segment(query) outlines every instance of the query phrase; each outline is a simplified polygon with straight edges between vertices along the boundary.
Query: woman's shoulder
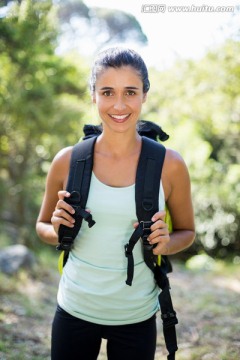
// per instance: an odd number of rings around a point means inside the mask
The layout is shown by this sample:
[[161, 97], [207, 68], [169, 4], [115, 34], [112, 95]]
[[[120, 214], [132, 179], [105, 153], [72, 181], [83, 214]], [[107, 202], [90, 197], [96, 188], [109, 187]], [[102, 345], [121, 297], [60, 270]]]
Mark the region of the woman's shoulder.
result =
[[184, 160], [182, 156], [176, 151], [172, 149], [167, 148], [166, 150], [165, 163], [166, 167], [171, 171], [177, 171], [181, 169], [186, 169], [186, 165]]
[[70, 146], [63, 148], [59, 151], [57, 153], [54, 157], [53, 160], [53, 162], [57, 162], [56, 163], [60, 162], [60, 163], [65, 160], [70, 160], [70, 159], [72, 152], [73, 146]]
[[52, 174], [55, 178], [59, 178], [62, 182], [63, 178], [64, 180], [68, 174], [69, 170], [70, 162], [72, 151], [73, 146], [69, 146], [69, 147], [62, 148], [61, 150], [57, 152], [53, 159], [49, 173], [50, 177]]

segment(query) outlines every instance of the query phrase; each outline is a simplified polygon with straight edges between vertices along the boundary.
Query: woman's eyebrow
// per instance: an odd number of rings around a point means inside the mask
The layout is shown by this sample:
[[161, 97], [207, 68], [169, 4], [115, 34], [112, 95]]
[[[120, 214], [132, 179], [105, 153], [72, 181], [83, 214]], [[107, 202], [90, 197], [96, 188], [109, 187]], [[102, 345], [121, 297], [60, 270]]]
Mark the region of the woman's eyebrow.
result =
[[[139, 90], [139, 88], [135, 86], [127, 86], [123, 88], [130, 90], [129, 89]], [[109, 86], [105, 86], [105, 87], [100, 88], [100, 90], [113, 90], [114, 88]]]
[[107, 86], [100, 88], [100, 90], [113, 90], [113, 87], [110, 87]]
[[128, 86], [124, 88], [129, 89], [139, 90], [139, 88], [135, 86]]

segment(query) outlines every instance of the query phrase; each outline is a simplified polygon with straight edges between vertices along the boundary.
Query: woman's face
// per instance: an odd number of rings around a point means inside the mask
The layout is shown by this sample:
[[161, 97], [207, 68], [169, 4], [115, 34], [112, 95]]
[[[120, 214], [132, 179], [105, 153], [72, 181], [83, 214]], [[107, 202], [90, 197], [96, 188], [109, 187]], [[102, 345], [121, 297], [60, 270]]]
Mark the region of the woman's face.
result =
[[131, 128], [135, 128], [140, 115], [143, 102], [146, 100], [146, 93], [143, 93], [143, 83], [137, 71], [132, 66], [124, 66], [119, 68], [108, 68], [98, 75], [95, 86], [95, 92], [93, 96], [93, 102], [95, 102], [97, 106], [99, 114], [103, 124], [103, 127], [107, 127], [113, 131], [124, 132]]

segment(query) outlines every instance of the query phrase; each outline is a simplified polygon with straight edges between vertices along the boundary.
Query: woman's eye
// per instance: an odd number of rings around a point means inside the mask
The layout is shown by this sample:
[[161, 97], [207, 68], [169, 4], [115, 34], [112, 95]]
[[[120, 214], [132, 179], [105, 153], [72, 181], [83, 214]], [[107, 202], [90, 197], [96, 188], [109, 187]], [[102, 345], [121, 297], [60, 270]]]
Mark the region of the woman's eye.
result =
[[112, 92], [109, 90], [106, 91], [105, 92], [104, 90], [103, 95], [109, 97], [107, 96], [112, 96]]
[[135, 92], [132, 90], [128, 90], [126, 94], [129, 96], [131, 96], [135, 95]]

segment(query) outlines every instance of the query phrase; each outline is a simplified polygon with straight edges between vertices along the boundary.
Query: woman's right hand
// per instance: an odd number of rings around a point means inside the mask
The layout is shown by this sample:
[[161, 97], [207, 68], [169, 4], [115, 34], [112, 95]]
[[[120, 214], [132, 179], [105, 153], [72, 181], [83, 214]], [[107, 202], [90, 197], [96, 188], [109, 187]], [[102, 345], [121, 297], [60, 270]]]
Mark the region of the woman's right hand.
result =
[[70, 193], [66, 191], [62, 190], [58, 192], [58, 197], [59, 199], [56, 205], [55, 209], [52, 214], [51, 221], [52, 224], [55, 232], [58, 234], [59, 228], [61, 224], [71, 228], [74, 227], [75, 219], [70, 214], [74, 214], [75, 210], [66, 202], [64, 200], [65, 197], [70, 197]]

